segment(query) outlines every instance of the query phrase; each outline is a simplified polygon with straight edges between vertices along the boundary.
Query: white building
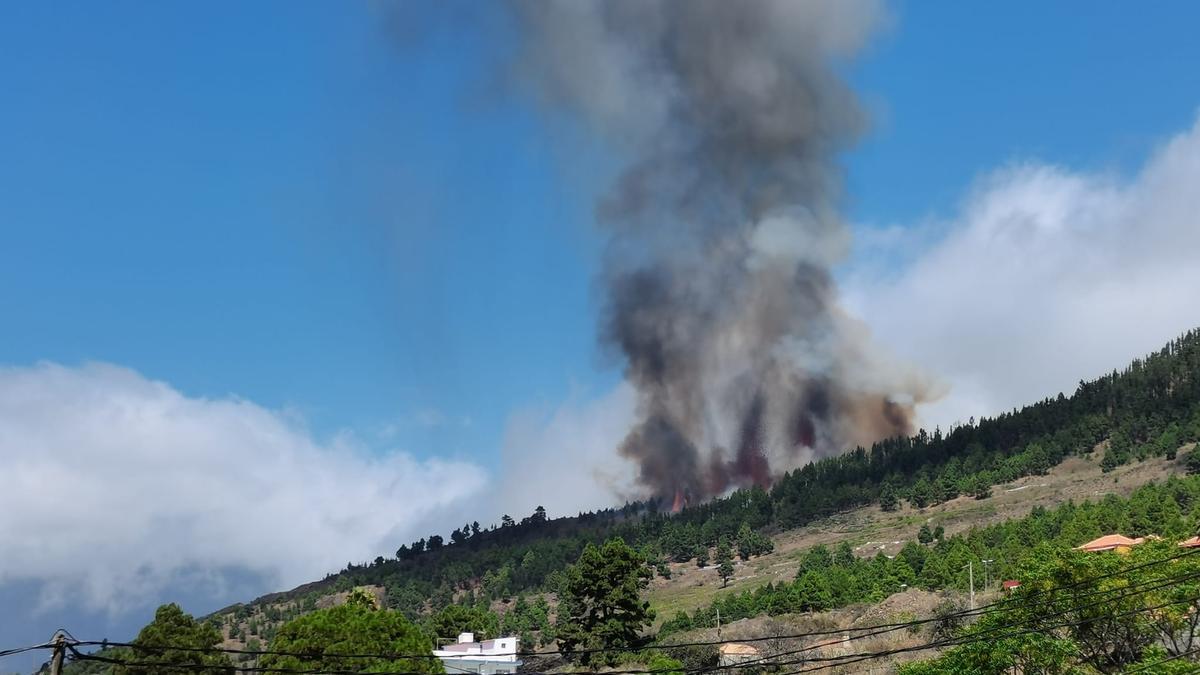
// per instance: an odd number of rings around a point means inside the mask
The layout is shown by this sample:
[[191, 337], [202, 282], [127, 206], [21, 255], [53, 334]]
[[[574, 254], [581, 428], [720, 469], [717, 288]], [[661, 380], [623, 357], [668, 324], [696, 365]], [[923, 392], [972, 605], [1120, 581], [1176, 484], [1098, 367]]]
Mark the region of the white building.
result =
[[500, 673], [516, 673], [522, 662], [517, 658], [519, 639], [515, 636], [505, 637], [475, 643], [474, 633], [461, 633], [456, 643], [434, 650], [434, 656], [441, 659], [447, 673], [472, 673], [480, 675], [492, 675]]

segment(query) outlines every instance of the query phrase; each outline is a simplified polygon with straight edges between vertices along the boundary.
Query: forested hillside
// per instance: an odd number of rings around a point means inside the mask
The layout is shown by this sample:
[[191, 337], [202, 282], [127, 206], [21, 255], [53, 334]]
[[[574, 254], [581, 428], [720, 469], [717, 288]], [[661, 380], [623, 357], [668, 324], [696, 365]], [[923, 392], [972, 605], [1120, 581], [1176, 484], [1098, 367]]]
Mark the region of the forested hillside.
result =
[[[480, 606], [557, 588], [563, 570], [578, 557], [585, 546], [618, 535], [644, 554], [662, 574], [670, 574], [665, 561], [682, 562], [707, 556], [724, 539], [744, 559], [770, 551], [772, 543], [763, 533], [792, 528], [839, 511], [876, 503], [886, 510], [896, 508], [903, 499], [920, 508], [966, 494], [985, 499], [994, 485], [1032, 474], [1042, 474], [1071, 454], [1089, 454], [1102, 447], [1103, 465], [1110, 468], [1133, 459], [1172, 454], [1182, 444], [1200, 439], [1200, 331], [1192, 331], [1126, 368], [1080, 384], [1072, 396], [1059, 395], [992, 418], [979, 419], [947, 431], [922, 431], [912, 437], [890, 439], [810, 464], [781, 478], [769, 491], [753, 487], [670, 515], [655, 500], [573, 517], [549, 518], [542, 508], [518, 521], [507, 516], [497, 525], [464, 524], [445, 539], [437, 534], [399, 546], [395, 557], [350, 565], [325, 580], [219, 612], [216, 618], [225, 622], [238, 641], [269, 639], [277, 622], [315, 608], [318, 598], [360, 586], [383, 586], [385, 604], [418, 620], [451, 605]], [[520, 599], [521, 625], [543, 623], [548, 610], [543, 602]]]
[[[1042, 590], [980, 618], [952, 604], [895, 639], [931, 660], [910, 666], [909, 672], [1001, 672], [1024, 663], [1052, 672], [1071, 672], [1080, 663], [1104, 672], [1120, 672], [1134, 663], [1172, 663], [1190, 655], [1200, 586], [1174, 584], [1176, 542], [1200, 531], [1200, 476], [1166, 478], [1121, 497], [1034, 507], [1020, 516], [947, 535], [927, 517], [931, 506], [959, 497], [958, 507], [991, 497], [991, 486], [1048, 472], [1069, 455], [1091, 457], [1072, 462], [1109, 469], [1160, 455], [1153, 465], [1200, 474], [1200, 453], [1188, 446], [1200, 439], [1200, 332], [1192, 331], [1154, 354], [1080, 386], [1075, 392], [952, 429], [885, 441], [811, 464], [782, 477], [769, 491], [752, 487], [671, 515], [655, 500], [555, 520], [540, 507], [519, 521], [505, 515], [497, 525], [464, 524], [445, 539], [436, 534], [398, 547], [395, 557], [354, 565], [312, 584], [222, 610], [198, 622], [169, 604], [132, 644], [115, 643], [70, 665], [72, 674], [154, 672], [168, 662], [225, 674], [233, 665], [296, 666], [288, 654], [335, 653], [327, 658], [307, 655], [302, 665], [358, 671], [336, 653], [417, 654], [459, 631], [521, 635], [524, 650], [546, 649], [547, 666], [648, 663], [679, 672], [715, 666], [715, 648], [695, 650], [672, 648], [679, 635], [700, 633], [718, 623], [756, 617], [821, 613], [885, 600], [909, 589], [953, 595], [970, 586], [971, 564], [989, 563], [986, 579], [1014, 578]], [[643, 598], [649, 579], [710, 562], [723, 582], [734, 574], [733, 557], [750, 560], [773, 551], [774, 536], [835, 513], [875, 504], [885, 512], [900, 509], [904, 500], [926, 525], [890, 557], [878, 548], [866, 558], [844, 541], [793, 551], [788, 577], [737, 586], [665, 619], [654, 631], [655, 612]], [[1090, 559], [1071, 547], [1107, 532], [1164, 537], [1135, 556], [1148, 559], [1166, 582], [1120, 600], [1130, 611], [1097, 639], [1095, 605], [1038, 596], [1070, 579], [1113, 568], [1118, 590], [1130, 582], [1114, 557]], [[1077, 625], [1047, 625], [1027, 639], [996, 643], [979, 636], [1043, 620], [1040, 604], [1051, 603], [1059, 613], [1087, 620]], [[611, 596], [618, 587], [629, 621], [610, 623], [587, 599]], [[778, 655], [808, 651], [812, 634], [797, 634], [771, 647]], [[411, 669], [412, 662], [380, 656], [375, 667]], [[845, 655], [833, 659], [853, 671], [854, 659]], [[1138, 618], [1153, 609], [1155, 622]], [[1110, 590], [1086, 587], [1086, 595]]]
[[909, 540], [895, 556], [858, 557], [846, 541], [835, 547], [817, 546], [804, 552], [794, 582], [767, 584], [751, 591], [726, 595], [710, 606], [690, 614], [680, 613], [660, 627], [659, 638], [681, 631], [715, 626], [718, 610], [725, 623], [762, 614], [775, 615], [802, 612], [817, 612], [862, 602], [876, 603], [906, 587], [934, 590], [951, 589], [966, 591], [969, 586], [968, 562], [976, 561], [979, 588], [984, 588], [984, 570], [978, 561], [988, 560], [990, 580], [1020, 578], [1032, 551], [1039, 548], [1046, 552], [1064, 551], [1108, 533], [1122, 533], [1132, 537], [1154, 536], [1177, 542], [1195, 534], [1200, 524], [1200, 477], [1172, 478], [1164, 483], [1142, 486], [1126, 500], [1111, 494], [1099, 501], [1080, 504], [1068, 502], [1054, 509], [1035, 507], [1027, 517], [972, 530], [956, 536], [944, 537], [941, 532], [923, 532], [917, 540]]

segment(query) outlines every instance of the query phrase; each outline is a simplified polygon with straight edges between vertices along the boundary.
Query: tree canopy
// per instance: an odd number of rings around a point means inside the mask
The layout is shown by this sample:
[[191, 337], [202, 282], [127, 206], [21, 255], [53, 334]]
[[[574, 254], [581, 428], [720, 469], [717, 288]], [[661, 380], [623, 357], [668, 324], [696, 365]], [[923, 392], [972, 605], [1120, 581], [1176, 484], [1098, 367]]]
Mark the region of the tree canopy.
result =
[[559, 615], [557, 625], [559, 646], [565, 652], [578, 654], [578, 660], [586, 664], [593, 663], [598, 655], [586, 650], [599, 649], [609, 650], [599, 655], [607, 659], [615, 657], [613, 650], [633, 648], [642, 642], [641, 632], [653, 623], [654, 613], [640, 594], [647, 586], [652, 573], [645, 559], [621, 539], [613, 538], [600, 547], [588, 544], [577, 562], [567, 570], [560, 592]]
[[[292, 620], [281, 627], [269, 646], [270, 651], [304, 654], [306, 656], [263, 656], [260, 665], [264, 667], [306, 670], [338, 670], [362, 672], [379, 672], [396, 671], [430, 673], [444, 673], [442, 663], [431, 654], [432, 646], [427, 636], [399, 612], [373, 609], [365, 603], [354, 602], [318, 610]], [[428, 658], [346, 658], [355, 654], [377, 654], [403, 656], [429, 654]]]
[[964, 642], [938, 658], [902, 667], [902, 675], [929, 675], [935, 673], [978, 673], [1033, 672], [1049, 674], [1087, 672], [1117, 673], [1146, 668], [1146, 672], [1195, 672], [1196, 662], [1167, 657], [1188, 654], [1200, 646], [1200, 604], [1200, 555], [1181, 556], [1178, 546], [1160, 540], [1135, 547], [1128, 556], [1110, 553], [1089, 553], [1041, 545], [1027, 558], [1022, 574], [1022, 585], [997, 610], [984, 614], [980, 620], [958, 631], [956, 639]]
[[131, 643], [136, 646], [110, 655], [108, 657], [139, 665], [118, 665], [113, 668], [114, 675], [182, 675], [186, 673], [206, 675], [233, 675], [234, 669], [227, 654], [217, 652], [193, 651], [210, 649], [221, 644], [222, 636], [214, 627], [206, 623], [197, 622], [191, 615], [184, 612], [176, 603], [159, 606], [152, 622], [145, 626]]

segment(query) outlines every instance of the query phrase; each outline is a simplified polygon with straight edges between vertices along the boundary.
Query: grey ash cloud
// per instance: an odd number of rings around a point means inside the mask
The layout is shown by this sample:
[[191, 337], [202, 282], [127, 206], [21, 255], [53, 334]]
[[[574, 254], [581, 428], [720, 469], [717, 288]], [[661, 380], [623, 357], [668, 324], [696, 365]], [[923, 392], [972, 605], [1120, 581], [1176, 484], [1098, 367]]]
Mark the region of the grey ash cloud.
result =
[[849, 249], [849, 229], [840, 214], [841, 181], [836, 159], [866, 128], [866, 117], [834, 66], [860, 49], [883, 17], [878, 3], [865, 0], [805, 2], [690, 0], [620, 0], [601, 2], [518, 0], [511, 3], [521, 31], [517, 70], [545, 106], [570, 112], [614, 147], [627, 162], [596, 207], [597, 220], [610, 236], [600, 279], [605, 294], [600, 340], [624, 360], [626, 378], [638, 391], [637, 421], [617, 450], [636, 464], [644, 491], [678, 501], [704, 499], [737, 486], [768, 483], [777, 475], [814, 458], [911, 430], [914, 405], [928, 395], [921, 377], [888, 361], [857, 322], [839, 308], [832, 270]]

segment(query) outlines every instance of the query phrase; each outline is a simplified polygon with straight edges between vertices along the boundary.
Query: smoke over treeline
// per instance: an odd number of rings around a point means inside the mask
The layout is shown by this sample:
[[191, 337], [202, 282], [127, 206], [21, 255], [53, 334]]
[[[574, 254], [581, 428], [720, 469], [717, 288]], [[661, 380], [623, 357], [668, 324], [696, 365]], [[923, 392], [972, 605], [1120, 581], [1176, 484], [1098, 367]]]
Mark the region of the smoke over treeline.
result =
[[862, 327], [839, 309], [831, 269], [849, 249], [849, 231], [839, 214], [840, 178], [835, 159], [865, 128], [864, 114], [830, 62], [855, 54], [880, 18], [879, 6], [868, 0], [803, 1], [725, 0], [517, 0], [512, 3], [522, 32], [519, 65], [546, 104], [566, 108], [611, 142], [627, 163], [597, 206], [597, 218], [610, 235], [601, 278], [605, 296], [600, 338], [623, 357], [627, 378], [638, 390], [639, 417], [618, 450], [638, 466], [639, 480], [650, 493], [678, 500], [706, 498], [736, 486], [769, 483], [773, 477], [812, 459], [910, 430], [913, 407], [923, 396], [919, 378], [887, 363], [872, 347]]

